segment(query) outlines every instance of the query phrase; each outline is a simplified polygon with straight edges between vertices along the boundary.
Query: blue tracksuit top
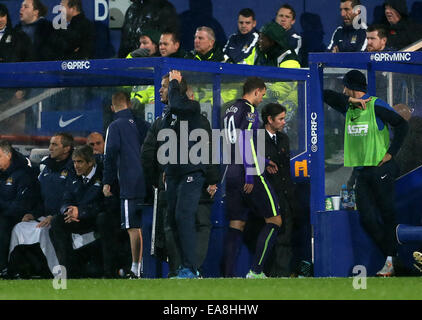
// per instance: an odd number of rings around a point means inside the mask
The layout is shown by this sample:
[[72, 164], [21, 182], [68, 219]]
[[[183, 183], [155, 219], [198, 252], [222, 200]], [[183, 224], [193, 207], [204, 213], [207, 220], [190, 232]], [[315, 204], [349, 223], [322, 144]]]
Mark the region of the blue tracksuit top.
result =
[[146, 122], [138, 119], [136, 121], [131, 110], [125, 109], [118, 112], [114, 115], [115, 120], [109, 125], [106, 135], [104, 162], [103, 184], [107, 184], [112, 185], [118, 179], [120, 190], [120, 198], [125, 199], [143, 199], [145, 195], [145, 186], [144, 175], [141, 163], [141, 149], [143, 141], [149, 127]]
[[76, 175], [73, 164], [71, 154], [69, 157], [62, 161], [57, 161], [48, 157], [40, 162], [45, 166], [39, 175], [38, 179], [40, 184], [40, 188], [42, 201], [41, 201], [37, 211], [34, 216], [42, 216], [55, 215], [59, 213], [63, 195], [65, 190], [66, 182], [71, 179]]
[[344, 24], [337, 28], [334, 32], [332, 36], [331, 41], [327, 48], [327, 51], [331, 51], [334, 46], [338, 46], [340, 52], [358, 52], [365, 51], [367, 46], [366, 31], [365, 29], [356, 29], [352, 26], [347, 26]]

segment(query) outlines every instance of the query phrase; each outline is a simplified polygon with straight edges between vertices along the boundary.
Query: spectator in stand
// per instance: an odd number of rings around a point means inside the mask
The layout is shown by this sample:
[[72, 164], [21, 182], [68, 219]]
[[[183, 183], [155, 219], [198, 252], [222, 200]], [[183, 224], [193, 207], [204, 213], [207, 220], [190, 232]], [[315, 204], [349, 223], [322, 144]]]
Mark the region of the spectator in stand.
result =
[[343, 20], [343, 24], [338, 27], [334, 32], [332, 36], [331, 41], [326, 50], [334, 53], [339, 52], [358, 52], [365, 51], [367, 43], [366, 38], [366, 34], [365, 29], [361, 28], [357, 29], [353, 26], [353, 22], [356, 17], [360, 14], [360, 10], [358, 8], [355, 12], [354, 8], [360, 4], [360, 0], [340, 0], [340, 10], [341, 16]]
[[388, 39], [388, 44], [396, 50], [400, 50], [404, 48], [417, 41], [422, 39], [422, 25], [414, 22], [408, 16], [408, 12], [407, 8], [406, 1], [400, 0], [386, 0], [384, 4], [385, 15], [389, 24]]
[[54, 30], [52, 38], [52, 46], [54, 49], [55, 60], [80, 60], [89, 59], [94, 57], [95, 40], [94, 27], [93, 23], [86, 18], [83, 9], [81, 0], [62, 0], [61, 2], [62, 10], [65, 10], [66, 20], [68, 24], [66, 29], [61, 29], [59, 28]]
[[187, 53], [186, 58], [191, 59], [203, 61], [210, 61], [221, 62], [225, 61], [223, 52], [221, 48], [217, 44], [215, 39], [215, 35], [214, 31], [210, 28], [205, 26], [201, 26], [196, 29], [194, 41], [194, 50]]
[[179, 18], [173, 5], [168, 0], [131, 0], [132, 3], [126, 12], [124, 22], [122, 29], [120, 48], [119, 47], [118, 57], [121, 58], [127, 57], [128, 54], [138, 48], [140, 35], [144, 32], [145, 29], [156, 30], [160, 32], [167, 29], [175, 30], [179, 31]]
[[283, 27], [286, 32], [287, 39], [289, 47], [293, 49], [298, 57], [302, 46], [302, 38], [296, 31], [293, 26], [296, 21], [296, 13], [293, 7], [288, 4], [283, 4], [279, 9], [276, 14], [275, 21]]
[[141, 34], [139, 40], [139, 48], [135, 50], [128, 54], [127, 58], [153, 57], [161, 56], [160, 55], [158, 48], [160, 37], [160, 32], [156, 30], [152, 29], [144, 29]]
[[0, 3], [0, 62], [22, 62], [31, 60], [31, 53], [32, 51], [29, 37], [23, 32], [12, 27], [12, 22], [7, 7], [3, 4]]
[[[153, 57], [157, 57], [161, 55], [158, 48], [160, 37], [160, 32], [156, 30], [152, 29], [144, 29], [141, 34], [139, 41], [140, 44], [138, 49], [135, 50], [128, 54], [127, 59], [134, 58]], [[131, 107], [137, 114], [139, 113], [144, 120], [145, 117], [145, 104], [153, 103], [155, 99], [154, 85], [139, 85], [132, 87], [130, 95], [131, 99]]]
[[281, 25], [273, 21], [271, 21], [263, 26], [260, 30], [260, 35], [257, 47], [254, 65], [260, 65], [287, 68], [300, 68], [300, 64], [297, 55], [289, 46], [287, 41], [286, 32]]
[[367, 47], [366, 51], [371, 52], [391, 51], [395, 51], [394, 48], [387, 46], [387, 32], [386, 28], [382, 25], [373, 25], [368, 27], [366, 31], [367, 35]]
[[244, 8], [239, 11], [237, 25], [238, 23], [238, 32], [231, 35], [223, 49], [223, 53], [225, 54], [225, 61], [233, 63], [253, 65], [253, 59], [247, 58], [254, 56], [255, 47], [258, 41], [259, 35], [258, 31], [256, 29], [256, 24], [257, 24], [254, 11], [249, 8]]
[[37, 61], [48, 60], [52, 55], [52, 50], [50, 43], [50, 39], [53, 29], [51, 22], [46, 19], [48, 8], [39, 0], [23, 0], [20, 11], [20, 22], [16, 27], [16, 29], [22, 31], [31, 39], [32, 47], [32, 60]]
[[179, 34], [175, 31], [166, 30], [161, 34], [159, 42], [159, 50], [162, 57], [179, 58], [184, 58], [186, 54], [184, 50], [181, 48], [181, 44]]
[[15, 225], [20, 222], [25, 213], [31, 210], [36, 202], [36, 175], [33, 170], [29, 165], [29, 161], [12, 147], [9, 142], [0, 139], [0, 277], [7, 277], [8, 273], [7, 269], [10, 239], [12, 230]]
[[59, 263], [65, 267], [70, 278], [75, 278], [83, 276], [80, 270], [80, 266], [74, 254], [72, 244], [72, 233], [83, 234], [94, 231], [98, 214], [104, 210], [104, 205], [102, 187], [102, 170], [101, 165], [96, 163], [92, 148], [88, 145], [83, 145], [76, 148], [71, 156], [76, 174], [77, 175], [67, 181], [59, 214], [55, 215], [51, 222], [51, 228], [49, 231], [50, 238], [56, 252]]

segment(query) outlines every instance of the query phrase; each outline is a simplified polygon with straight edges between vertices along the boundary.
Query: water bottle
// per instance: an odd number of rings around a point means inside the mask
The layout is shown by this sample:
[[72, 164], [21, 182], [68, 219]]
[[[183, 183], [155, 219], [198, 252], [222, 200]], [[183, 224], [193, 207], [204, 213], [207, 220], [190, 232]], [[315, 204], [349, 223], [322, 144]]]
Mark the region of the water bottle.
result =
[[355, 190], [353, 188], [350, 190], [349, 197], [349, 209], [352, 210], [356, 210], [356, 199]]
[[348, 209], [349, 197], [349, 193], [345, 184], [343, 184], [340, 193], [340, 208], [341, 210], [345, 210]]

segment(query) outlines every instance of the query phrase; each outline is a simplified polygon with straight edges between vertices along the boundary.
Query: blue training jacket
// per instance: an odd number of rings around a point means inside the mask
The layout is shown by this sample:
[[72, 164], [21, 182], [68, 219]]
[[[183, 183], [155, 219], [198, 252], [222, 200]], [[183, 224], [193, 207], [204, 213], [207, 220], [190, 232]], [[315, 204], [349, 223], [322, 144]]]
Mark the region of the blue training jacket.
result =
[[141, 163], [141, 149], [143, 141], [149, 127], [148, 123], [140, 119], [135, 119], [130, 109], [125, 109], [118, 112], [114, 115], [115, 120], [109, 125], [106, 135], [104, 162], [103, 184], [107, 184], [112, 185], [118, 178], [120, 189], [120, 198], [125, 199], [143, 199], [145, 195], [145, 186], [144, 175]]

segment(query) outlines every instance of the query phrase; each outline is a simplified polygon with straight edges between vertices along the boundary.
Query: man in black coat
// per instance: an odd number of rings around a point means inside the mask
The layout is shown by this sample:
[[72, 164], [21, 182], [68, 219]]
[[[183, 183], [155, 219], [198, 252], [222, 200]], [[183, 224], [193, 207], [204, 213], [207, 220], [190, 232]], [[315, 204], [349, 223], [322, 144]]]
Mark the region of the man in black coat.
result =
[[175, 8], [168, 0], [130, 0], [133, 2], [126, 12], [122, 30], [120, 47], [118, 53], [118, 58], [124, 58], [131, 52], [139, 47], [139, 40], [140, 36], [145, 29], [153, 29], [162, 31], [166, 29], [179, 31], [179, 19]]
[[92, 22], [88, 20], [84, 14], [81, 0], [62, 0], [61, 4], [66, 13], [66, 20], [68, 24], [66, 29], [57, 28], [53, 34], [52, 41], [52, 45], [54, 49], [54, 60], [79, 60], [90, 59], [94, 57], [95, 39], [95, 35], [94, 26]]
[[28, 160], [21, 154], [12, 148], [9, 142], [0, 139], [0, 268], [1, 276], [7, 276], [8, 257], [11, 232], [14, 226], [20, 222], [25, 213], [29, 212], [35, 204], [37, 196], [37, 185], [36, 174], [30, 166]]
[[12, 22], [7, 7], [3, 4], [0, 3], [0, 62], [20, 62], [29, 61], [31, 57], [31, 49], [30, 40], [24, 32], [17, 30], [12, 27]]
[[46, 60], [50, 59], [54, 50], [50, 44], [50, 40], [53, 29], [52, 23], [45, 18], [48, 12], [48, 8], [39, 0], [23, 0], [20, 11], [20, 22], [15, 29], [23, 32], [31, 39], [32, 49], [31, 60], [38, 61]]

